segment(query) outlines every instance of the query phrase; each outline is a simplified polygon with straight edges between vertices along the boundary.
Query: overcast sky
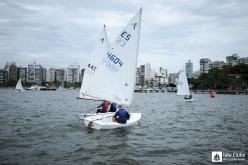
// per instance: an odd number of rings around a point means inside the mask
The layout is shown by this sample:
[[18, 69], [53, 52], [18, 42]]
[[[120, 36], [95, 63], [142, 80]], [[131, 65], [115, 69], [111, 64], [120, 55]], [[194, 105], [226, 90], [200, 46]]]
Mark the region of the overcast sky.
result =
[[236, 53], [243, 57], [248, 57], [248, 0], [141, 0], [56, 0], [44, 0], [40, 1], [30, 0], [0, 0], [0, 69], [4, 66], [7, 61], [14, 61], [19, 65], [25, 66], [35, 61], [45, 67], [65, 67], [71, 64], [75, 64], [84, 65], [87, 58], [90, 54], [97, 36], [105, 23], [109, 37], [109, 41], [114, 40], [116, 36], [138, 10], [142, 5], [143, 9], [141, 34], [138, 64], [150, 63], [153, 69], [157, 71], [160, 66], [167, 68], [169, 72], [177, 72], [190, 58], [194, 64], [194, 71], [199, 69], [199, 59], [203, 57], [208, 57], [214, 60], [225, 60], [226, 56]]

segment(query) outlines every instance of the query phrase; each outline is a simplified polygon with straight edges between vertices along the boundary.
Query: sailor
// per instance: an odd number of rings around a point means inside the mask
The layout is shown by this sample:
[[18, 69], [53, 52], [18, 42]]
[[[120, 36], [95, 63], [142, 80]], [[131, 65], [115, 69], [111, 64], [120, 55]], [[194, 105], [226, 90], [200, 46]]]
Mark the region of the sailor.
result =
[[112, 101], [109, 112], [116, 112], [117, 108], [117, 104], [113, 102]]
[[97, 107], [97, 108], [101, 108], [97, 110], [97, 113], [106, 113], [108, 109], [109, 103], [108, 101], [104, 100], [102, 104]]
[[130, 114], [123, 108], [121, 108], [123, 107], [119, 105], [119, 108], [113, 117], [113, 121], [116, 122], [120, 123], [125, 124], [130, 117]]
[[190, 94], [191, 95], [187, 95], [183, 98], [186, 100], [188, 99], [188, 100], [192, 99], [192, 95]]

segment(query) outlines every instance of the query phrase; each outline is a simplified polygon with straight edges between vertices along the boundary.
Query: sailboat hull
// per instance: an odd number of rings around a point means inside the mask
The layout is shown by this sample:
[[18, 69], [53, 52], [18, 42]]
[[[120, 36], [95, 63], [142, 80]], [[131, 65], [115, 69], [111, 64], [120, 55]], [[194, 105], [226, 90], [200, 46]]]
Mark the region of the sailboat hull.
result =
[[186, 99], [183, 101], [188, 102], [192, 102], [196, 101], [196, 100], [192, 98], [193, 99]]
[[108, 112], [106, 113], [81, 113], [79, 116], [80, 119], [83, 120], [88, 117], [92, 117], [95, 116], [96, 117], [97, 116], [101, 118], [102, 117], [109, 116], [110, 114], [110, 116], [115, 114], [115, 112]]
[[16, 89], [16, 92], [23, 92], [23, 89]]
[[130, 113], [130, 119], [126, 121], [128, 122], [124, 124], [116, 123], [118, 122], [113, 122], [113, 119], [114, 113], [110, 114], [106, 114], [102, 115], [91, 116], [84, 118], [84, 123], [86, 127], [91, 128], [98, 130], [103, 129], [113, 129], [118, 128], [127, 127], [138, 124], [138, 122], [141, 118], [141, 113]]

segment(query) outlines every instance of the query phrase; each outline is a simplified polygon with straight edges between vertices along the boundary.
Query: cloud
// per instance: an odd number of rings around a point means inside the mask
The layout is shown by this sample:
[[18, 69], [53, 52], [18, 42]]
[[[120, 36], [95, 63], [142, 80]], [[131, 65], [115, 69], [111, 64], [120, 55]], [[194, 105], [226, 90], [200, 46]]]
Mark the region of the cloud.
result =
[[214, 60], [225, 60], [225, 56], [237, 53], [243, 56], [247, 56], [248, 52], [247, 48], [248, 36], [248, 2], [241, 0], [228, 0], [224, 1], [204, 0], [181, 0], [177, 1], [167, 0], [158, 0], [152, 2], [148, 0], [127, 0], [91, 1], [81, 0], [65, 1], [67, 0], [55, 1], [46, 0], [42, 1], [22, 0], [11, 1], [3, 0], [0, 4], [0, 67], [4, 66], [5, 62], [10, 61], [16, 61], [17, 64], [23, 65], [31, 62], [36, 61], [44, 66], [64, 67], [72, 63], [76, 63], [83, 65], [90, 54], [97, 36], [104, 24], [106, 24], [110, 41], [115, 39], [120, 30], [131, 18], [141, 5], [143, 7], [142, 26], [140, 44], [140, 51], [138, 60], [139, 64], [150, 62], [155, 71], [160, 66], [166, 67], [171, 72], [175, 72], [190, 59], [194, 62], [194, 70], [199, 70], [199, 59], [203, 57], [208, 57]]

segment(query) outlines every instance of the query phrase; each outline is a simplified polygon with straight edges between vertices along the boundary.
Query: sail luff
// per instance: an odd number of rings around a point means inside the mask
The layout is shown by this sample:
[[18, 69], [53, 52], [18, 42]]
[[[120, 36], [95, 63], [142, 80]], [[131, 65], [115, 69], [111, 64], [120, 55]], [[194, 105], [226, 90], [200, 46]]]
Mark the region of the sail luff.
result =
[[136, 77], [136, 73], [137, 69], [136, 71], [138, 58], [139, 48], [140, 36], [141, 28], [140, 30], [141, 26], [141, 22], [142, 12], [142, 7], [141, 7], [138, 12], [139, 16], [138, 20], [139, 22], [138, 21], [139, 26], [137, 38], [137, 45], [136, 54], [135, 63], [136, 63], [134, 71], [135, 72], [134, 75], [132, 93], [131, 97], [131, 101], [130, 105], [132, 103], [134, 92]]

